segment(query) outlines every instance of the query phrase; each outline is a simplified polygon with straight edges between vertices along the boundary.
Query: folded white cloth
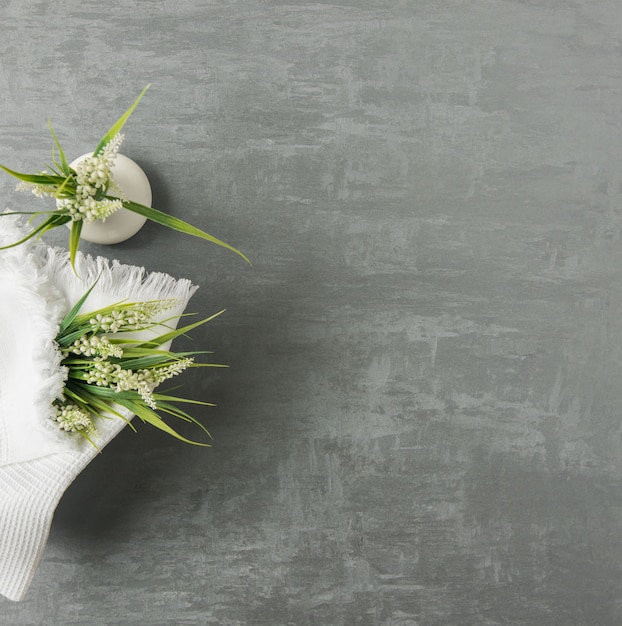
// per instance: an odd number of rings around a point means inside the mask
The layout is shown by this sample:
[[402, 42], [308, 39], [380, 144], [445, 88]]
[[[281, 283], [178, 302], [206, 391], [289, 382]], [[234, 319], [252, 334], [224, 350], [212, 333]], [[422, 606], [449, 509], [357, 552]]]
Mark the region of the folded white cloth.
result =
[[[65, 251], [30, 240], [20, 246], [0, 251], [0, 593], [13, 601], [23, 599], [45, 548], [54, 511], [63, 493], [82, 470], [97, 454], [96, 449], [83, 439], [60, 431], [49, 418], [53, 415], [52, 401], [62, 393], [65, 376], [54, 341], [60, 320], [99, 277], [96, 287], [82, 308], [86, 312], [126, 299], [133, 301], [174, 298], [180, 301], [179, 309], [166, 311], [165, 316], [180, 315], [196, 288], [186, 279], [175, 279], [162, 273], [148, 273], [142, 268], [78, 254], [75, 273]], [[119, 433], [126, 423], [117, 417], [98, 420], [94, 441], [100, 450]], [[26, 230], [18, 218], [0, 215], [0, 245], [6, 245], [24, 237]]]

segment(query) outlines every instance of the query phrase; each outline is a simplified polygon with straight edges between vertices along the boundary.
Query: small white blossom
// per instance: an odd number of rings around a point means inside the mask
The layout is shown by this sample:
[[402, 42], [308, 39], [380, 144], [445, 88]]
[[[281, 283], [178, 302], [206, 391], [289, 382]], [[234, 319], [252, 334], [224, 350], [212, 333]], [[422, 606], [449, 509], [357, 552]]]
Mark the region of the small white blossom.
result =
[[104, 221], [111, 215], [122, 208], [122, 201], [119, 199], [110, 200], [110, 199], [95, 200], [91, 198], [86, 201], [80, 210], [84, 215], [84, 220], [88, 222], [99, 220]]
[[99, 313], [94, 317], [89, 320], [89, 322], [94, 332], [99, 332], [101, 331], [115, 333], [117, 332], [126, 325], [126, 309], [114, 309], [106, 315]]
[[94, 426], [90, 417], [76, 406], [72, 404], [56, 407], [57, 412], [53, 419], [58, 423], [59, 428], [65, 431], [74, 433], [80, 431], [84, 433], [90, 433], [94, 431]]
[[194, 362], [194, 358], [183, 358], [169, 365], [151, 369], [151, 374], [156, 385], [181, 373], [189, 367]]
[[111, 356], [119, 358], [123, 356], [123, 351], [120, 346], [114, 345], [106, 336], [91, 335], [93, 336], [84, 335], [78, 339], [68, 348], [64, 352], [65, 355], [71, 354], [82, 355], [89, 357], [94, 357], [107, 358]]
[[184, 303], [178, 299], [171, 298], [131, 304], [124, 308], [119, 307], [112, 310], [105, 315], [100, 313], [89, 320], [94, 332], [104, 332], [115, 333], [121, 330], [139, 330], [150, 324], [155, 316], [158, 314], [179, 306]]
[[118, 134], [106, 145], [98, 155], [86, 157], [75, 166], [77, 188], [76, 195], [83, 198], [95, 195], [98, 189], [105, 191], [108, 187], [112, 178], [111, 171], [117, 154], [124, 137], [122, 134]]
[[58, 207], [67, 209], [70, 216], [74, 221], [84, 220], [86, 222], [92, 222], [98, 220], [105, 221], [105, 219], [117, 211], [122, 208], [122, 201], [119, 199], [112, 200], [108, 199], [97, 200], [90, 196], [80, 199], [65, 199], [58, 201]]
[[41, 198], [47, 196], [53, 196], [57, 190], [53, 186], [41, 185], [22, 181], [16, 185], [16, 191], [31, 191], [36, 197]]
[[152, 394], [153, 389], [148, 383], [142, 383], [138, 385], [137, 391], [140, 395], [142, 399], [151, 409], [155, 410], [158, 407]]
[[149, 369], [140, 369], [135, 371], [123, 368], [118, 364], [113, 364], [107, 361], [95, 361], [84, 377], [86, 382], [102, 387], [108, 387], [119, 393], [125, 391], [137, 391], [146, 404], [152, 408], [156, 409], [156, 403], [153, 397], [153, 390], [162, 382], [179, 374], [189, 367], [195, 360], [191, 358], [184, 358], [169, 364]]
[[121, 369], [118, 365], [114, 365], [106, 361], [96, 361], [88, 371], [85, 377], [86, 382], [90, 384], [94, 384], [101, 387], [110, 387], [114, 379], [115, 368]]
[[[112, 170], [118, 151], [123, 139], [123, 135], [118, 134], [106, 145], [98, 155], [86, 157], [75, 166], [75, 180], [76, 188], [74, 197], [59, 199], [57, 203], [60, 209], [65, 209], [73, 221], [83, 220], [89, 222], [99, 220], [103, 221], [122, 207], [122, 202], [125, 196], [113, 179]], [[55, 195], [56, 189], [49, 191], [42, 186], [26, 184], [37, 195], [42, 194]], [[105, 194], [112, 190], [120, 197], [116, 199], [101, 198], [101, 194]]]
[[100, 154], [100, 156], [103, 162], [108, 165], [109, 169], [113, 167], [114, 161], [119, 151], [121, 145], [124, 139], [124, 134], [118, 133], [104, 146]]

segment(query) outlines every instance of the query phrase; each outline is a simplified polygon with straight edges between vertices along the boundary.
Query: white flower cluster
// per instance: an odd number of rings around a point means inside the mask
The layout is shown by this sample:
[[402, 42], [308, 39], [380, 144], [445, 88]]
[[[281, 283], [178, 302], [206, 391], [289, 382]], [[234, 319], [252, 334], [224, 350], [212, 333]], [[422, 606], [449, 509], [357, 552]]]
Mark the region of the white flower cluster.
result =
[[102, 150], [98, 155], [86, 157], [75, 166], [76, 176], [76, 186], [75, 197], [57, 200], [59, 207], [66, 208], [74, 221], [81, 220], [89, 222], [97, 220], [104, 220], [122, 207], [122, 200], [97, 199], [97, 194], [106, 193], [112, 185], [117, 192], [117, 188], [113, 181], [111, 171], [117, 154], [123, 139], [123, 134], [117, 134]]
[[152, 394], [154, 389], [162, 382], [179, 374], [189, 367], [193, 362], [193, 358], [183, 358], [169, 365], [147, 369], [139, 369], [135, 371], [123, 368], [118, 364], [114, 364], [107, 361], [97, 361], [93, 363], [93, 367], [86, 373], [85, 382], [102, 387], [109, 387], [118, 393], [124, 391], [137, 391], [148, 406], [155, 410], [156, 404]]
[[118, 199], [113, 200], [107, 199], [96, 200], [95, 198], [91, 197], [82, 200], [77, 200], [71, 199], [58, 201], [59, 206], [68, 209], [69, 214], [74, 221], [82, 220], [89, 222], [99, 220], [103, 221], [118, 210], [122, 208], [122, 201]]
[[150, 372], [154, 380], [156, 385], [158, 385], [164, 381], [169, 379], [181, 373], [191, 366], [195, 359], [188, 357], [185, 358], [182, 358], [168, 365], [151, 369]]
[[74, 433], [80, 431], [87, 434], [94, 431], [94, 426], [92, 421], [86, 413], [81, 410], [74, 404], [68, 404], [56, 407], [56, 414], [53, 419], [58, 423], [60, 429], [65, 431]]
[[105, 192], [110, 184], [112, 167], [114, 166], [114, 161], [124, 138], [123, 134], [117, 134], [102, 150], [99, 154], [87, 157], [78, 163], [75, 168], [77, 185], [76, 190], [76, 197], [79, 199], [85, 199], [89, 197], [95, 196], [98, 191]]
[[67, 356], [71, 354], [81, 355], [89, 357], [94, 357], [99, 360], [108, 358], [109, 356], [120, 358], [123, 356], [123, 351], [120, 346], [115, 345], [106, 336], [92, 335], [84, 335], [77, 340], [63, 352], [63, 356]]
[[89, 322], [94, 332], [106, 332], [115, 333], [121, 330], [137, 330], [143, 328], [152, 321], [153, 317], [160, 313], [181, 305], [181, 300], [171, 298], [167, 299], [137, 303], [122, 309], [115, 308], [106, 314], [98, 314], [89, 320]]
[[16, 186], [16, 191], [31, 191], [36, 197], [41, 198], [48, 196], [55, 196], [56, 190], [54, 187], [50, 188], [49, 186], [20, 181]]

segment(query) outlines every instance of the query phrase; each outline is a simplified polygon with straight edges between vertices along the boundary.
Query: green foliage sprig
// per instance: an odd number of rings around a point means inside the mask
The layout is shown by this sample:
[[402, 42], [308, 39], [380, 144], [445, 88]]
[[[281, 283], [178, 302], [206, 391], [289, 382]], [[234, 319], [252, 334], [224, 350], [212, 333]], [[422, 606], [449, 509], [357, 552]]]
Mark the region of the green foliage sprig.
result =
[[[61, 364], [67, 368], [68, 375], [62, 397], [54, 402], [56, 411], [54, 419], [61, 430], [81, 436], [93, 444], [97, 419], [104, 417], [116, 417], [129, 421], [118, 410], [123, 407], [140, 419], [185, 442], [203, 446], [208, 444], [190, 440], [182, 436], [168, 424], [158, 412], [196, 424], [209, 436], [207, 428], [176, 404], [214, 406], [209, 403], [156, 392], [159, 384], [189, 368], [204, 367], [227, 367], [220, 364], [195, 362], [194, 356], [210, 353], [196, 351], [175, 353], [162, 347], [166, 343], [213, 319], [223, 311], [197, 322], [174, 329], [168, 323], [179, 316], [156, 322], [155, 317], [181, 304], [175, 299], [137, 302], [124, 301], [86, 313], [79, 312], [93, 287], [90, 288], [62, 320], [55, 340], [62, 357]], [[153, 338], [146, 340], [136, 338], [136, 331], [151, 331]]]
[[32, 212], [8, 212], [1, 215], [24, 214], [44, 218], [23, 238], [5, 247], [17, 246], [33, 237], [37, 237], [54, 228], [71, 223], [69, 246], [71, 261], [74, 265], [84, 221], [104, 220], [113, 213], [123, 207], [152, 221], [177, 231], [204, 239], [233, 251], [250, 263], [244, 254], [227, 243], [180, 219], [153, 208], [123, 198], [122, 190], [116, 186], [111, 173], [115, 158], [123, 139], [120, 131], [149, 87], [148, 84], [133, 103], [102, 138], [92, 154], [74, 168], [70, 167], [59, 141], [50, 125], [50, 131], [53, 139], [52, 158], [53, 165], [47, 165], [48, 170], [32, 174], [18, 172], [0, 164], [0, 169], [21, 181], [18, 189], [31, 191], [39, 197], [49, 196], [57, 200], [57, 208], [52, 210]]

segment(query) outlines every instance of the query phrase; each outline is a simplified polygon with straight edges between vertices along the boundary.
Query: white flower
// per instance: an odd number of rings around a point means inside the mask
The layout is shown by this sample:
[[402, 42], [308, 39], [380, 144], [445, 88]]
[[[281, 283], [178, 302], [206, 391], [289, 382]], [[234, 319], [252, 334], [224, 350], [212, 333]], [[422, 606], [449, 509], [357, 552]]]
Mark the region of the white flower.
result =
[[64, 199], [58, 201], [58, 207], [67, 209], [69, 214], [74, 221], [83, 220], [87, 222], [92, 222], [98, 220], [105, 221], [105, 219], [123, 207], [121, 199], [107, 199], [97, 200], [90, 196], [80, 199]]
[[140, 395], [142, 399], [151, 409], [155, 410], [158, 407], [152, 394], [153, 390], [152, 386], [146, 383], [142, 383], [138, 386], [137, 390]]
[[83, 198], [94, 195], [100, 189], [104, 191], [108, 188], [112, 177], [111, 172], [117, 154], [124, 137], [122, 134], [117, 134], [102, 150], [98, 155], [93, 155], [85, 158], [75, 166], [77, 188], [76, 195]]
[[111, 310], [108, 314], [104, 315], [100, 313], [89, 320], [94, 332], [104, 332], [115, 333], [121, 330], [139, 330], [152, 323], [153, 318], [158, 314], [179, 306], [184, 303], [179, 299], [169, 298], [170, 299], [157, 300], [130, 304], [123, 308], [119, 307]]
[[183, 358], [173, 363], [166, 366], [164, 366], [151, 369], [151, 373], [156, 385], [181, 373], [189, 367], [194, 362], [194, 358]]
[[137, 391], [145, 403], [153, 409], [157, 408], [153, 394], [153, 390], [162, 382], [179, 374], [189, 367], [195, 360], [191, 358], [183, 358], [170, 364], [149, 369], [140, 369], [135, 371], [123, 368], [118, 364], [113, 364], [106, 361], [95, 361], [84, 377], [86, 382], [102, 387], [109, 387], [118, 393], [126, 391]]
[[121, 369], [118, 365], [114, 365], [106, 361], [95, 361], [91, 369], [89, 369], [85, 377], [86, 382], [90, 384], [94, 384], [101, 387], [110, 387], [114, 380], [115, 368]]
[[90, 319], [89, 322], [94, 332], [99, 332], [101, 331], [115, 333], [117, 332], [126, 325], [126, 309], [114, 309], [106, 315], [99, 313], [93, 318]]
[[78, 339], [68, 348], [64, 352], [65, 357], [69, 354], [83, 355], [89, 357], [93, 356], [105, 359], [111, 356], [119, 358], [123, 356], [123, 350], [118, 346], [113, 344], [107, 337], [95, 335], [91, 336], [85, 335]]
[[47, 186], [22, 181], [16, 185], [16, 191], [31, 191], [36, 197], [41, 198], [45, 196], [53, 196], [57, 190], [53, 187], [51, 189]]
[[58, 423], [59, 428], [67, 432], [76, 432], [80, 431], [86, 433], [90, 433], [95, 430], [93, 423], [89, 416], [72, 403], [64, 406], [56, 406], [56, 414], [53, 419]]

